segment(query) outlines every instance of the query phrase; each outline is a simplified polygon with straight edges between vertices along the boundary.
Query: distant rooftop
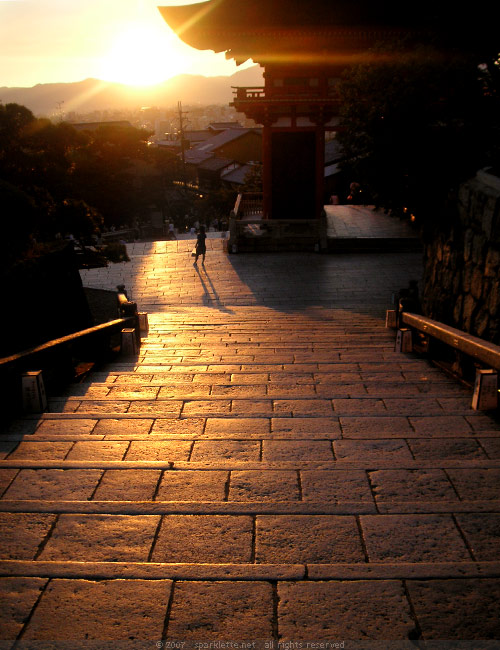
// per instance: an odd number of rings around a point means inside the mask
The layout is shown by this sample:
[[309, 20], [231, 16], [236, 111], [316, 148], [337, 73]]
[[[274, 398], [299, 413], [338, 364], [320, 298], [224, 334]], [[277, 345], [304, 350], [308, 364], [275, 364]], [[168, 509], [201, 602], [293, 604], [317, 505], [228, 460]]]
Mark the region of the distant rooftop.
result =
[[249, 133], [255, 133], [260, 134], [261, 130], [257, 128], [229, 128], [213, 136], [204, 142], [196, 145], [195, 150], [201, 151], [210, 152]]
[[239, 122], [235, 121], [230, 121], [226, 122], [216, 122], [209, 124], [208, 129], [211, 131], [220, 131], [231, 128], [245, 128]]
[[129, 127], [133, 127], [129, 121], [103, 121], [101, 122], [70, 123], [74, 128], [79, 131], [95, 131], [102, 127], [110, 126]]

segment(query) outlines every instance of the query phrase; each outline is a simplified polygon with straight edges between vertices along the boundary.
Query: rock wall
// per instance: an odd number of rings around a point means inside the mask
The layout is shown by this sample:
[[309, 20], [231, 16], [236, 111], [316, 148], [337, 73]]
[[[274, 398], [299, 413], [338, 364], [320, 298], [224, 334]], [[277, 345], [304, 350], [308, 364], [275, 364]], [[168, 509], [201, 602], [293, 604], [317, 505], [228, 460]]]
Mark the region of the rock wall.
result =
[[422, 305], [424, 313], [430, 317], [500, 345], [500, 178], [480, 170], [475, 177], [461, 186], [458, 198], [458, 217], [445, 233], [441, 233], [424, 245], [424, 271]]

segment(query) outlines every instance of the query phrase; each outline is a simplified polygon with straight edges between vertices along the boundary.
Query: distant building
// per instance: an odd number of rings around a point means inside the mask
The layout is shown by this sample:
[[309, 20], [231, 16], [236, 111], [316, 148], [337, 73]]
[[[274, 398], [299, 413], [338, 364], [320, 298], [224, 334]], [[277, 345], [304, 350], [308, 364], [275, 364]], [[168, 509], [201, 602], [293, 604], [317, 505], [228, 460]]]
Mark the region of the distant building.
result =
[[215, 134], [204, 142], [197, 145], [192, 149], [201, 152], [210, 153], [214, 156], [225, 158], [229, 158], [241, 164], [247, 163], [249, 160], [262, 161], [262, 131], [258, 128], [229, 128]]
[[96, 132], [99, 128], [108, 126], [119, 127], [127, 127], [131, 128], [132, 124], [128, 121], [104, 121], [100, 122], [96, 122], [74, 123], [70, 124], [78, 131], [85, 131]]
[[[231, 127], [219, 131], [220, 124], [213, 125], [207, 130], [203, 132], [185, 132], [184, 143], [189, 147], [191, 140], [193, 144], [182, 153], [180, 153], [180, 142], [176, 148], [179, 158], [184, 160], [184, 180], [191, 185], [205, 190], [214, 189], [222, 185], [222, 176], [227, 173], [247, 164], [252, 161], [262, 162], [262, 134], [260, 128], [245, 128], [238, 125], [233, 129], [235, 122], [230, 122]], [[168, 146], [167, 142], [160, 142], [159, 146]]]

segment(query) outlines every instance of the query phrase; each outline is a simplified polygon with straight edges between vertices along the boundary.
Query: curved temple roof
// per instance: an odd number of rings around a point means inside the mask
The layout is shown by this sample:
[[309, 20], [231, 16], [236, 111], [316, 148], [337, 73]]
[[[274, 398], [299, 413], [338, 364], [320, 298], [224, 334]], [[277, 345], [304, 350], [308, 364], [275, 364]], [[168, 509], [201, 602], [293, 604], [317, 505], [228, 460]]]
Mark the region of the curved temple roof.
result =
[[[249, 58], [256, 60], [281, 54], [290, 56], [294, 53], [304, 56], [322, 51], [348, 52], [367, 48], [388, 35], [417, 34], [425, 40], [437, 37], [440, 44], [445, 46], [454, 44], [463, 47], [468, 43], [479, 42], [484, 46], [492, 20], [487, 11], [473, 12], [469, 5], [459, 4], [454, 0], [424, 0], [409, 2], [398, 0], [270, 0], [209, 0], [190, 5], [158, 7], [163, 18], [184, 42], [198, 49], [208, 49], [218, 52], [226, 51], [229, 58], [234, 58], [239, 63]], [[484, 0], [486, 9], [492, 0]]]

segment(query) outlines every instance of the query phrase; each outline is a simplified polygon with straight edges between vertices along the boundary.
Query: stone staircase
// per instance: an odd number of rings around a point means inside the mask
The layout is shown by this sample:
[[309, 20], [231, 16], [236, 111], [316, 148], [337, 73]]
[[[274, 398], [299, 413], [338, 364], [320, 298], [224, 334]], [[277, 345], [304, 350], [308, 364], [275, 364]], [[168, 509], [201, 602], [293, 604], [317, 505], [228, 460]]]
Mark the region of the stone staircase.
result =
[[[1, 637], [28, 648], [34, 640], [57, 648], [57, 641], [85, 642], [90, 639], [127, 641], [198, 642], [311, 641], [441, 639], [499, 639], [500, 431], [497, 418], [470, 410], [471, 393], [416, 356], [394, 353], [394, 333], [385, 328], [380, 302], [311, 305], [303, 291], [291, 306], [272, 307], [260, 293], [246, 306], [223, 297], [224, 291], [239, 292], [235, 282], [223, 282], [234, 275], [234, 263], [215, 248], [217, 300], [207, 297], [204, 306], [185, 305], [149, 313], [150, 330], [137, 358], [122, 358], [50, 401], [50, 412], [11, 423], [1, 439], [0, 525], [2, 542], [0, 590], [4, 600]], [[288, 255], [281, 260], [293, 285], [295, 272]], [[265, 288], [278, 290], [276, 275]], [[184, 278], [191, 262], [179, 263]]]

